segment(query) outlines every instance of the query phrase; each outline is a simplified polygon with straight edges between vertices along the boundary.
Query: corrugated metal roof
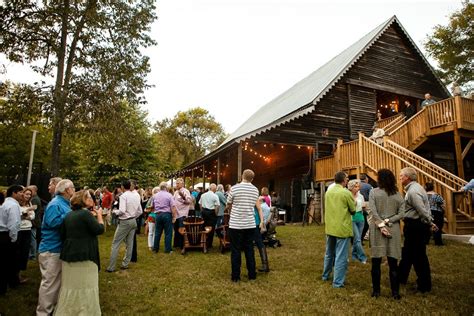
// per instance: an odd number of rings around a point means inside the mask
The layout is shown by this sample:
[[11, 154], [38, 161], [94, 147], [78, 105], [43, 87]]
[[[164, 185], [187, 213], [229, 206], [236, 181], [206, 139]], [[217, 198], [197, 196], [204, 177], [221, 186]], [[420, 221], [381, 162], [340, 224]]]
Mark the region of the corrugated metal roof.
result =
[[[395, 16], [393, 16], [360, 39], [352, 45], [308, 76], [297, 83], [289, 89], [262, 107], [256, 112], [224, 141], [216, 150], [189, 165], [191, 166], [200, 161], [204, 161], [232, 143], [239, 142], [295, 119], [312, 111], [317, 103], [329, 90], [357, 61], [388, 28], [395, 22], [397, 23], [430, 69], [433, 70], [431, 66]], [[449, 95], [449, 92], [433, 71], [439, 83], [444, 87]]]

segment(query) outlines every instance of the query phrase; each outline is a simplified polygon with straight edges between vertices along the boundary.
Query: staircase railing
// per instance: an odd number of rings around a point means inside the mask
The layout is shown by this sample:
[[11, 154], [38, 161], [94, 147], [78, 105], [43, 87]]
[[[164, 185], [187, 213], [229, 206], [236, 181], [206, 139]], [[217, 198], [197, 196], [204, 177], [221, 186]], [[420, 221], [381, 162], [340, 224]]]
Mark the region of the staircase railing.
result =
[[474, 99], [469, 99], [456, 96], [455, 98], [457, 118], [457, 122], [458, 128], [468, 129], [470, 130], [474, 130]]
[[407, 148], [411, 145], [417, 140], [427, 135], [427, 131], [429, 131], [429, 117], [426, 107], [421, 110], [404, 123], [387, 135], [391, 138], [391, 140], [402, 146]]
[[401, 116], [397, 116], [397, 118], [393, 120], [383, 128], [386, 135], [389, 134], [396, 129], [402, 124], [405, 122], [405, 116], [403, 115], [399, 115]]
[[383, 119], [376, 121], [376, 128], [380, 128], [385, 129], [385, 127], [389, 124], [394, 120], [395, 120], [401, 116], [403, 115], [400, 112], [399, 114]]

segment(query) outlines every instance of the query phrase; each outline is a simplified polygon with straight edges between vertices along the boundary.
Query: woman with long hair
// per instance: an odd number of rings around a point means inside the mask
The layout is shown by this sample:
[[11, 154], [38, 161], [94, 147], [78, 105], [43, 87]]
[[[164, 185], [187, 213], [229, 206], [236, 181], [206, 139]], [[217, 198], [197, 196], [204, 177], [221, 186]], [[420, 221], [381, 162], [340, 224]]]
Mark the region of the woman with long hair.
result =
[[370, 241], [372, 264], [372, 268], [371, 272], [373, 289], [372, 296], [376, 298], [380, 296], [380, 285], [381, 271], [380, 269], [382, 257], [387, 257], [389, 268], [389, 276], [392, 293], [392, 297], [397, 300], [401, 298], [399, 292], [398, 267], [398, 261], [401, 257], [401, 235], [399, 222], [403, 217], [405, 212], [404, 199], [398, 191], [394, 174], [389, 169], [380, 169], [377, 174], [378, 180], [378, 188], [371, 190], [369, 197], [369, 219]]
[[364, 223], [363, 208], [364, 198], [360, 192], [360, 180], [356, 179], [348, 181], [347, 189], [351, 192], [356, 204], [356, 208], [355, 213], [352, 217], [352, 224], [354, 236], [353, 240], [352, 253], [352, 260], [357, 260], [364, 264], [368, 263], [367, 262], [367, 258], [363, 249], [361, 240], [362, 238], [362, 232], [364, 227]]
[[[26, 188], [23, 192], [23, 196], [22, 200], [20, 204], [21, 214], [21, 219], [20, 230], [18, 234], [18, 269], [24, 272], [27, 268], [31, 243], [32, 233], [32, 222], [35, 218], [35, 211], [36, 207], [31, 204], [32, 193], [31, 189]], [[20, 277], [20, 283], [24, 283], [28, 279]]]
[[102, 216], [102, 209], [98, 208], [91, 212], [90, 209], [94, 207], [94, 203], [90, 192], [86, 190], [82, 190], [75, 193], [70, 200], [72, 211], [67, 214], [61, 227], [61, 238], [63, 241], [63, 247], [60, 256], [62, 263], [61, 288], [57, 306], [55, 311], [55, 315], [101, 315], [99, 299], [98, 272], [100, 268], [98, 241], [97, 236], [104, 232], [104, 224]]

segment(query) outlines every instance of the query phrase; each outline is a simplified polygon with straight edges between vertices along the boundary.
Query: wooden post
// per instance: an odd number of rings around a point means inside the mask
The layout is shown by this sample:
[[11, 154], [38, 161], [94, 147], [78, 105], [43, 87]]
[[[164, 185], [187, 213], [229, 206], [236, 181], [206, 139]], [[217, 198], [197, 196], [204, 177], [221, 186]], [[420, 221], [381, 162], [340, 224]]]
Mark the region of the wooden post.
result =
[[340, 146], [342, 145], [343, 141], [342, 139], [338, 139], [337, 141], [335, 155], [336, 165], [338, 173], [340, 170], [341, 172], [341, 153]]
[[321, 192], [321, 223], [324, 224], [324, 217], [325, 195], [325, 183], [323, 180], [320, 184]]
[[217, 184], [220, 184], [220, 158], [218, 155], [217, 162]]
[[456, 234], [456, 212], [455, 199], [453, 199], [453, 193], [448, 190], [445, 191], [447, 191], [446, 200], [446, 216], [448, 220], [448, 233], [451, 234]]
[[[401, 161], [400, 159], [396, 159], [395, 162], [395, 168], [394, 173], [396, 180], [399, 176], [402, 168]], [[398, 190], [401, 194], [403, 194], [403, 190], [404, 188], [401, 182], [400, 181], [396, 181]]]
[[205, 191], [206, 185], [205, 187], [206, 182], [205, 167], [204, 163], [202, 166], [203, 178], [203, 192]]
[[191, 185], [194, 190], [194, 167], [191, 171]]
[[458, 175], [459, 177], [464, 179], [464, 170], [462, 154], [461, 141], [461, 139], [457, 126], [454, 129], [454, 141], [455, 147], [456, 159]]
[[462, 112], [461, 103], [462, 101], [461, 96], [455, 96], [454, 99], [455, 103], [455, 107], [454, 112], [455, 110], [455, 117], [458, 130], [459, 128], [463, 128], [463, 123]]
[[363, 140], [364, 132], [359, 132], [358, 135], [359, 141], [358, 145], [359, 155], [359, 166], [358, 170], [357, 179], [360, 179], [360, 175], [363, 173], [365, 173], [363, 157]]
[[238, 159], [237, 164], [237, 182], [241, 182], [242, 168], [242, 146], [240, 142], [238, 146], [237, 159]]

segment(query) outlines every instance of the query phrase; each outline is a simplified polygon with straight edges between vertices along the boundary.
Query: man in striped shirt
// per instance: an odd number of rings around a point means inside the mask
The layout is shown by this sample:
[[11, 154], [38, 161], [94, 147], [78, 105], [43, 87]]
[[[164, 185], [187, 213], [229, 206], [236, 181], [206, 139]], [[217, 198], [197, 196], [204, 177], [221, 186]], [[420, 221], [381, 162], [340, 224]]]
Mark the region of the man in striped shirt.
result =
[[[231, 250], [231, 263], [232, 273], [231, 278], [234, 283], [240, 281], [241, 255], [241, 250], [243, 250], [245, 255], [249, 281], [256, 279], [256, 268], [253, 245], [256, 224], [254, 214], [254, 207], [257, 207], [259, 214], [262, 214], [259, 198], [259, 191], [252, 183], [255, 174], [251, 169], [245, 169], [242, 175], [242, 182], [232, 187], [227, 198], [227, 208], [231, 210], [230, 214], [229, 231]], [[264, 227], [263, 218], [260, 218], [260, 228]]]

